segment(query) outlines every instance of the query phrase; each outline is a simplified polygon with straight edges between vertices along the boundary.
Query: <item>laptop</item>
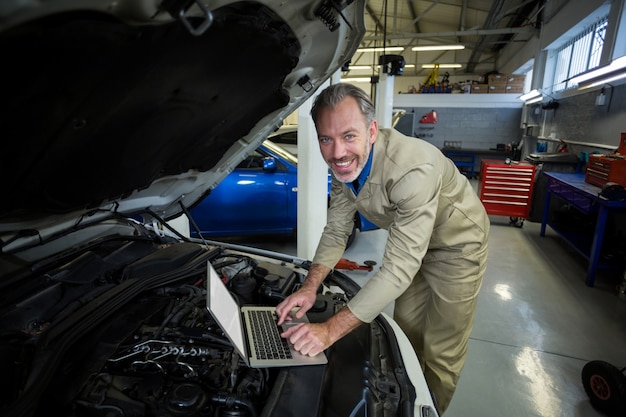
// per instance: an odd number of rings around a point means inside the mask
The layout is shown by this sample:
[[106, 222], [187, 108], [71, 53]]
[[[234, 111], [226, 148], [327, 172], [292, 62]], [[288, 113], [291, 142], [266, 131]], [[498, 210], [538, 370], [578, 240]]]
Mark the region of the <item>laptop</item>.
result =
[[[294, 349], [293, 345], [285, 339], [280, 337], [281, 329], [276, 323], [275, 307], [265, 306], [239, 306], [211, 264], [207, 261], [207, 309], [233, 345], [236, 351], [248, 367], [255, 368], [313, 365], [326, 364], [328, 360], [324, 352], [312, 357], [301, 354]], [[271, 358], [269, 354], [273, 348], [262, 346], [263, 338], [254, 336], [262, 333], [256, 327], [263, 320], [271, 323], [270, 330], [278, 333], [279, 350], [283, 347], [286, 351], [278, 358]], [[289, 326], [304, 322], [309, 323], [305, 314], [301, 319], [294, 319], [281, 326]], [[254, 317], [268, 314], [270, 318], [260, 319]]]

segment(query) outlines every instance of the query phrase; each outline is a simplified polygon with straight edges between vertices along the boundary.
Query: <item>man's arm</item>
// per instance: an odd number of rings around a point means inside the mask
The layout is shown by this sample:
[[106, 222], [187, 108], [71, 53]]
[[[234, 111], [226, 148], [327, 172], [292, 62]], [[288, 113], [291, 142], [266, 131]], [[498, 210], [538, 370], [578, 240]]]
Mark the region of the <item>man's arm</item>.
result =
[[363, 323], [352, 313], [348, 307], [344, 307], [323, 323], [309, 323], [296, 325], [287, 329], [281, 336], [288, 339], [294, 345], [295, 349], [304, 355], [314, 356], [326, 349], [337, 341]]

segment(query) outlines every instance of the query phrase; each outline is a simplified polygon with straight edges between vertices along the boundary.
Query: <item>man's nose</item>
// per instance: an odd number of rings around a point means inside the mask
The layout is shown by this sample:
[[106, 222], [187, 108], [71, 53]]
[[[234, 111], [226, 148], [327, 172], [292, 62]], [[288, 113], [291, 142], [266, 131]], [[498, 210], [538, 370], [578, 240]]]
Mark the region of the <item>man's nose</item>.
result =
[[339, 159], [343, 158], [346, 154], [346, 148], [343, 142], [335, 140], [334, 142], [333, 140], [333, 146], [332, 150], [333, 152], [333, 156], [335, 159]]

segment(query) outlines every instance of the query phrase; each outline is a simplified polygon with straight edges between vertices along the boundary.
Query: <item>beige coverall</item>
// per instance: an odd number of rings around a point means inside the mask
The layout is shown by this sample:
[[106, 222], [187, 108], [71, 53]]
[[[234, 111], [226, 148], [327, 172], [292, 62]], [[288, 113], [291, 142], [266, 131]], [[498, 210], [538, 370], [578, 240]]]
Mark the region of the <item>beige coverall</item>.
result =
[[388, 305], [395, 300], [394, 318], [408, 336], [421, 362], [426, 379], [442, 413], [449, 405], [466, 357], [468, 341], [472, 329], [477, 299], [487, 261], [487, 242], [490, 224], [487, 213], [469, 181], [439, 149], [420, 139], [405, 136], [392, 129], [380, 129], [373, 148], [373, 159], [369, 176], [356, 197], [350, 187], [333, 179], [327, 223], [313, 260], [332, 269], [343, 255], [346, 240], [352, 229], [352, 219], [356, 210], [376, 225], [389, 231], [380, 268], [347, 305], [360, 321], [369, 323]]

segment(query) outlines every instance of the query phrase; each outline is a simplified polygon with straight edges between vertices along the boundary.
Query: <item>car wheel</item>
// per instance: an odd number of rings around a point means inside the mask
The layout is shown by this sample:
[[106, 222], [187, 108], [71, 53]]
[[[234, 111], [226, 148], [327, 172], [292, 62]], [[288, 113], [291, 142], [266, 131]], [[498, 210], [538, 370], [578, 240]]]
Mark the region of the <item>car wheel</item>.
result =
[[582, 381], [585, 391], [594, 407], [610, 415], [623, 415], [626, 411], [626, 379], [620, 370], [616, 367], [606, 362], [597, 360], [588, 362], [582, 369]]

